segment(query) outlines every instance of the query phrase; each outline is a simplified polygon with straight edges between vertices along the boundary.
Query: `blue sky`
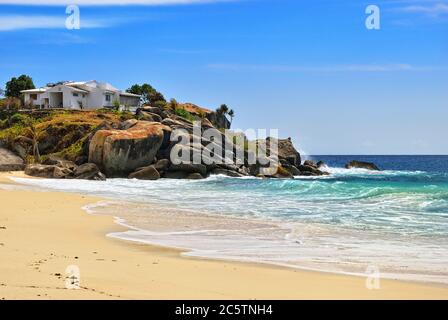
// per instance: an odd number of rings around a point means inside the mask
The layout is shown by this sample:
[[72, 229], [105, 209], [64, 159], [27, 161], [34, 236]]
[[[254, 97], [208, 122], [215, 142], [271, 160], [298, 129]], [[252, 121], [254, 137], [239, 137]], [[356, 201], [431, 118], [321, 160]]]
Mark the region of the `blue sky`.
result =
[[[53, 4], [64, 1], [44, 0], [37, 5], [28, 4], [36, 1], [0, 0], [0, 87], [13, 76], [29, 73], [37, 86], [61, 80], [96, 80], [109, 82], [123, 90], [135, 83], [149, 82], [169, 98], [174, 97], [179, 101], [190, 102], [213, 109], [224, 103], [235, 109], [234, 128], [278, 128], [283, 137], [291, 136], [302, 151], [311, 154], [448, 154], [448, 1], [397, 0], [385, 1], [339, 1], [249, 0], [220, 1], [162, 0], [86, 0], [70, 1], [80, 4], [81, 30], [65, 29], [65, 6]], [[366, 8], [371, 3], [381, 9], [381, 30], [368, 30], [365, 26]]]

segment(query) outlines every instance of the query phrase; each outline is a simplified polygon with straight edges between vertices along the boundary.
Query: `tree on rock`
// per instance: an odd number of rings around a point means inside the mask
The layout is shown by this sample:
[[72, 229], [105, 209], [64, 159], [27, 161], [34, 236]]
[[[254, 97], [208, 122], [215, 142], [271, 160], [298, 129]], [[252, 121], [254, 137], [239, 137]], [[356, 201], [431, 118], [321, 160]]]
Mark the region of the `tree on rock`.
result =
[[222, 115], [224, 115], [228, 114], [229, 110], [228, 106], [225, 104], [223, 104], [216, 110], [217, 114]]
[[26, 75], [22, 75], [18, 77], [19, 78], [14, 77], [9, 81], [6, 83], [6, 87], [5, 96], [8, 97], [12, 97], [19, 98], [21, 94], [21, 91], [24, 90], [35, 89], [35, 86], [33, 82], [32, 78]]
[[227, 118], [228, 115], [232, 120], [235, 115], [234, 111], [227, 106], [226, 104], [222, 104], [217, 110], [216, 108], [215, 114], [216, 116], [214, 121], [218, 128], [221, 128], [230, 129], [231, 125], [231, 120], [230, 122]]
[[41, 163], [41, 158], [39, 148], [39, 140], [45, 135], [45, 131], [37, 127], [36, 126], [34, 122], [30, 119], [26, 119], [28, 120], [25, 120], [26, 127], [25, 132], [26, 136], [19, 136], [18, 138], [26, 143], [28, 143], [32, 148], [32, 153], [34, 157], [34, 161], [37, 163]]
[[141, 99], [143, 104], [149, 104], [152, 106], [156, 106], [161, 104], [162, 103], [166, 103], [165, 97], [159, 92], [149, 84], [145, 83], [141, 85], [135, 84], [125, 91], [129, 93], [140, 95], [143, 97]]
[[230, 109], [228, 113], [229, 116], [231, 120], [230, 121], [230, 125], [232, 124], [233, 120], [234, 116], [235, 118], [235, 113], [233, 109]]

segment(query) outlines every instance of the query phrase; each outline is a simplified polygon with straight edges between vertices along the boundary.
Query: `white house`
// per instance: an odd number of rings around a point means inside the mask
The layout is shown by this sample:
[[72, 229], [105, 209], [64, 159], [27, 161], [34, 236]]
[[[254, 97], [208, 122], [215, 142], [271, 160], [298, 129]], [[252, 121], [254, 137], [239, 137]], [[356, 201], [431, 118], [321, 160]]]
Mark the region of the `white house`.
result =
[[94, 80], [82, 82], [65, 82], [41, 88], [21, 91], [24, 95], [24, 101], [26, 105], [31, 105], [43, 108], [56, 108], [79, 109], [84, 109], [88, 110], [95, 109], [120, 106], [121, 109], [134, 109], [140, 105], [140, 96], [118, 90], [108, 83], [101, 83]]

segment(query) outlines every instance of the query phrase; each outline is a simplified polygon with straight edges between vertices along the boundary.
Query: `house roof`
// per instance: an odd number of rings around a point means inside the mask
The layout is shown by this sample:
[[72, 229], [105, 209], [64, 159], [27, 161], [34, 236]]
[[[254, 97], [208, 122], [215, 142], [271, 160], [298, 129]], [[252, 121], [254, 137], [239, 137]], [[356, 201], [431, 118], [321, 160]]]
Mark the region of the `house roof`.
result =
[[[61, 84], [56, 86], [48, 88], [47, 92], [54, 92], [58, 88], [62, 87], [66, 87], [67, 88], [73, 92], [84, 93], [86, 94], [90, 92], [77, 87], [71, 86], [69, 86], [65, 84]], [[60, 89], [59, 90], [60, 92]]]
[[89, 93], [89, 91], [85, 90], [75, 87], [71, 87], [72, 90], [78, 92], [85, 93]]
[[73, 91], [83, 93], [89, 93], [92, 88], [96, 87], [103, 90], [114, 94], [118, 93], [121, 96], [140, 98], [142, 96], [122, 91], [114, 87], [108, 83], [100, 83], [95, 80], [90, 80], [88, 81], [72, 81], [62, 82], [57, 85], [53, 87], [46, 87], [28, 90], [21, 91], [21, 93], [43, 93], [55, 87], [60, 86], [65, 86], [69, 87]]
[[126, 92], [120, 92], [121, 97], [122, 96], [135, 97], [136, 97], [140, 98], [141, 96], [139, 95]]
[[50, 88], [46, 87], [44, 88], [39, 88], [26, 90], [22, 90], [19, 92], [24, 93], [41, 93], [45, 92]]
[[70, 86], [82, 85], [86, 85], [88, 83], [95, 82], [97, 81], [91, 80], [87, 81], [70, 81], [66, 83], [63, 83]]

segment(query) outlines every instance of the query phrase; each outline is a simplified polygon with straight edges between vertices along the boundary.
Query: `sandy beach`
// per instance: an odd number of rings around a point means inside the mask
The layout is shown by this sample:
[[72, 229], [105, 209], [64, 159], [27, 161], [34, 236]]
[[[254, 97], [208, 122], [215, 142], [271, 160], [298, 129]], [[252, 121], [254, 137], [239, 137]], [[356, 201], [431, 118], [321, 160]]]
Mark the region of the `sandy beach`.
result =
[[[380, 290], [367, 290], [366, 278], [297, 270], [265, 265], [204, 260], [181, 257], [180, 251], [107, 238], [106, 233], [124, 230], [108, 216], [89, 215], [81, 208], [102, 199], [75, 194], [27, 191], [8, 188], [0, 190], [0, 299], [448, 299], [448, 287], [381, 279]], [[78, 266], [80, 271], [81, 289], [71, 290], [65, 288], [66, 268], [72, 265]], [[14, 185], [9, 176], [23, 176], [23, 173], [1, 173], [0, 184]]]

